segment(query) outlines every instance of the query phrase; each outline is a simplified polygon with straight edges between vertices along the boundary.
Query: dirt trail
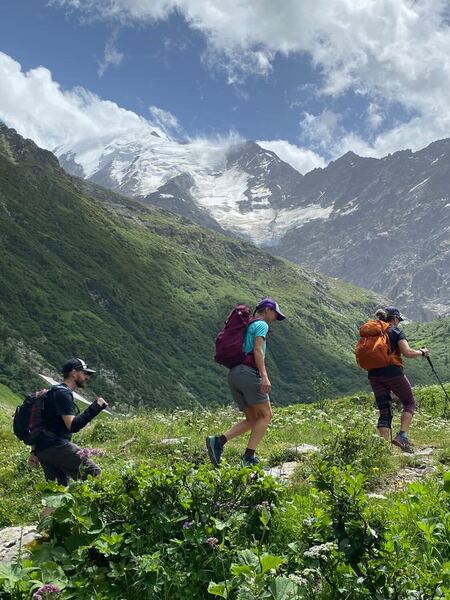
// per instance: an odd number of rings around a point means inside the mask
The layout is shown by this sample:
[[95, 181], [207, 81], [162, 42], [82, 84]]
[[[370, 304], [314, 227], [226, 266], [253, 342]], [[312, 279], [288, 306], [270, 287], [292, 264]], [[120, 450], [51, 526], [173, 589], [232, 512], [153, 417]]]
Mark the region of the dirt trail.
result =
[[[387, 483], [379, 490], [368, 494], [369, 497], [379, 497], [386, 493], [391, 493], [403, 489], [410, 483], [421, 480], [435, 473], [437, 469], [434, 463], [434, 454], [436, 449], [433, 447], [426, 447], [415, 450], [414, 454], [409, 455], [411, 464], [401, 467], [396, 473], [392, 475]], [[283, 481], [288, 482], [292, 479], [295, 470], [299, 463], [298, 461], [289, 461], [275, 466], [265, 471], [269, 474]], [[311, 446], [305, 445], [297, 447], [297, 454], [300, 455], [308, 454], [319, 450], [318, 446]], [[288, 449], [292, 451], [296, 449]]]

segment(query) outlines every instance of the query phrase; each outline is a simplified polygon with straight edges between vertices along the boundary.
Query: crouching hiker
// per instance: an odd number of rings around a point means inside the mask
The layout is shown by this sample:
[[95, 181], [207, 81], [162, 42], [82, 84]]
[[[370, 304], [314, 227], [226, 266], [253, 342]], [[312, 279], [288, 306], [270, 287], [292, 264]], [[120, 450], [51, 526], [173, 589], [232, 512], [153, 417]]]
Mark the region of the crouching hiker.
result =
[[67, 486], [69, 477], [73, 479], [84, 478], [88, 475], [98, 476], [102, 471], [91, 459], [82, 457], [81, 448], [71, 442], [72, 434], [81, 430], [108, 405], [103, 398], [99, 397], [81, 414], [74, 400], [72, 392], [78, 388], [83, 388], [95, 371], [79, 358], [73, 358], [64, 364], [63, 369], [64, 381], [44, 393], [41, 408], [41, 422], [38, 427], [39, 431], [33, 444], [29, 461], [29, 465], [33, 467], [42, 466], [47, 481], [56, 481], [61, 485]]
[[280, 310], [277, 302], [270, 298], [265, 298], [257, 305], [252, 318], [250, 309], [245, 305], [239, 305], [230, 313], [224, 327], [216, 338], [216, 361], [230, 368], [228, 375], [228, 383], [233, 397], [239, 408], [245, 414], [245, 419], [237, 423], [221, 435], [209, 436], [205, 440], [210, 459], [214, 466], [219, 466], [224, 447], [227, 442], [250, 431], [247, 447], [242, 458], [243, 464], [249, 466], [258, 464], [259, 460], [255, 453], [256, 448], [265, 434], [272, 417], [272, 413], [269, 395], [271, 387], [265, 363], [265, 358], [269, 325], [274, 322], [284, 320], [285, 316]]
[[[368, 371], [368, 379], [374, 393], [379, 412], [379, 417], [377, 426], [380, 435], [387, 440], [391, 439], [393, 444], [401, 448], [405, 452], [413, 453], [413, 448], [408, 437], [408, 433], [416, 407], [416, 403], [410, 383], [404, 374], [402, 356], [409, 358], [426, 357], [430, 352], [425, 348], [415, 350], [410, 348], [404, 332], [398, 326], [404, 319], [399, 310], [392, 306], [376, 312], [377, 320], [371, 320], [361, 326], [360, 331], [361, 336], [355, 350], [356, 358], [359, 365]], [[402, 410], [399, 433], [392, 440], [392, 406], [391, 393], [398, 397], [402, 405]]]

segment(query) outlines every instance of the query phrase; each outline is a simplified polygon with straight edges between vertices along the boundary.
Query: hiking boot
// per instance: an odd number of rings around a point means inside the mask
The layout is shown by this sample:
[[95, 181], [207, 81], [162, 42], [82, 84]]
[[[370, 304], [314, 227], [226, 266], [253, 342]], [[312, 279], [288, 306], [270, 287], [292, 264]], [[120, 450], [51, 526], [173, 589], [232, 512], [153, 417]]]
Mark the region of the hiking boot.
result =
[[395, 438], [392, 440], [392, 444], [400, 448], [403, 452], [410, 453], [414, 453], [414, 449], [408, 438], [405, 438], [397, 434]]
[[247, 456], [243, 455], [241, 459], [241, 462], [242, 466], [250, 467], [253, 466], [260, 464], [260, 459], [255, 455], [251, 456]]
[[206, 439], [206, 446], [210, 460], [215, 467], [219, 467], [220, 462], [223, 451], [223, 446], [220, 442], [220, 436], [208, 436]]

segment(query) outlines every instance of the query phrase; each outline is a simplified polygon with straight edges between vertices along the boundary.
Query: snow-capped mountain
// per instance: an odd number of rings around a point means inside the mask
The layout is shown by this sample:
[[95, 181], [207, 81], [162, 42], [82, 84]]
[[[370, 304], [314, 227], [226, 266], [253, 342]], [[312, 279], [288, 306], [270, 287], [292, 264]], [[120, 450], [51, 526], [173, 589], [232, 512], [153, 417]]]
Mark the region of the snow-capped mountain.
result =
[[103, 145], [96, 141], [90, 146], [84, 143], [82, 147], [60, 148], [55, 150], [63, 167], [70, 172], [116, 191], [178, 212], [204, 225], [211, 226], [211, 217], [217, 223], [216, 228], [227, 230], [261, 245], [275, 245], [288, 229], [312, 219], [327, 218], [331, 208], [322, 209], [320, 202], [298, 207], [298, 189], [303, 176], [274, 153], [264, 149], [253, 142], [230, 144], [195, 141], [182, 143], [161, 136], [150, 130], [131, 133], [119, 140], [104, 141]]
[[273, 153], [252, 142], [229, 144], [196, 141], [183, 143], [164, 137], [149, 129], [118, 139], [100, 141], [78, 148], [61, 148], [56, 151], [62, 164], [68, 171], [120, 192], [179, 213], [205, 226], [227, 231], [248, 239], [294, 261], [384, 294], [400, 305], [412, 318], [425, 319], [450, 313], [450, 140], [441, 140], [418, 152], [401, 151], [382, 159], [362, 158], [350, 152], [322, 169], [316, 169], [303, 176]]

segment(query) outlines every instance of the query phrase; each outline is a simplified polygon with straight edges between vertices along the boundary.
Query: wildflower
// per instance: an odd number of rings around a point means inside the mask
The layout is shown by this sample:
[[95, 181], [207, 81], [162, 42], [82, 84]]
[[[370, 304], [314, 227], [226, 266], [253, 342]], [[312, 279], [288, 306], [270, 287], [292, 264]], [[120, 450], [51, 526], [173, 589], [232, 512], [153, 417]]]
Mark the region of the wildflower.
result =
[[273, 505], [272, 505], [267, 501], [262, 501], [260, 505], [259, 503], [256, 507], [256, 509], [258, 512], [262, 512], [264, 510], [268, 510], [269, 512], [272, 507], [273, 509]]
[[336, 543], [332, 542], [328, 542], [323, 544], [314, 546], [310, 548], [304, 552], [304, 557], [310, 558], [314, 558], [318, 559], [322, 558], [326, 559], [328, 554], [333, 550], [338, 548], [337, 547]]
[[81, 459], [82, 460], [86, 460], [92, 457], [93, 456], [101, 456], [101, 457], [106, 455], [106, 453], [104, 450], [97, 448], [84, 448], [80, 450], [79, 449], [78, 454]]
[[185, 521], [183, 524], [183, 529], [188, 529], [192, 526], [193, 522], [194, 521]]
[[305, 577], [313, 577], [317, 576], [317, 570], [315, 569], [307, 568], [302, 570], [302, 575]]
[[51, 599], [61, 592], [60, 588], [52, 584], [45, 584], [38, 589], [32, 596], [32, 600], [42, 600]]
[[207, 544], [212, 548], [217, 548], [219, 544], [219, 540], [217, 538], [213, 537], [209, 537], [207, 540]]
[[295, 583], [300, 586], [302, 586], [307, 585], [308, 581], [297, 572], [288, 575], [288, 578]]

